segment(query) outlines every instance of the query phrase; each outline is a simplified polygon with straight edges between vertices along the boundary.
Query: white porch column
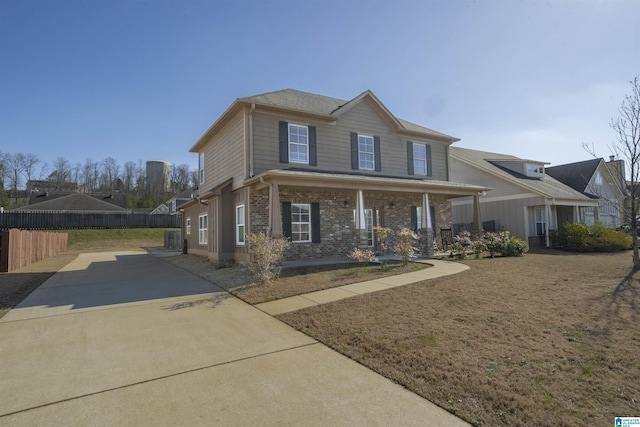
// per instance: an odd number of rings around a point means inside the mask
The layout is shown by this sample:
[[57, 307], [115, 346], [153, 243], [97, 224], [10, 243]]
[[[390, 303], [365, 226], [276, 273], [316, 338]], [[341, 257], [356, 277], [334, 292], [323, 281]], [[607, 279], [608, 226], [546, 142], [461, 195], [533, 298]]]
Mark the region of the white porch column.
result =
[[356, 222], [355, 226], [356, 230], [366, 230], [365, 212], [363, 194], [363, 190], [358, 190], [357, 196], [356, 207]]
[[551, 206], [545, 203], [545, 246], [548, 247], [550, 246], [549, 233], [549, 228], [551, 224]]
[[283, 233], [282, 229], [281, 208], [279, 197], [279, 191], [278, 184], [273, 183], [269, 187], [269, 235], [276, 238], [281, 237]]
[[432, 229], [432, 223], [430, 215], [429, 195], [426, 193], [423, 194], [422, 206], [423, 214], [421, 217], [421, 221], [420, 228], [425, 229]]

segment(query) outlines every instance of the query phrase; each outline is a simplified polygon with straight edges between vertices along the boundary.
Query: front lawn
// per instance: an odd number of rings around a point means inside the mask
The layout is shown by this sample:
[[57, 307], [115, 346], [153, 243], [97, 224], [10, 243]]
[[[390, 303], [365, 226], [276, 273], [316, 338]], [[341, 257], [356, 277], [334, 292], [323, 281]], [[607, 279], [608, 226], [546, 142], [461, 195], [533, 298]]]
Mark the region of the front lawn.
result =
[[549, 251], [515, 258], [465, 260], [471, 269], [459, 274], [364, 295], [281, 315], [278, 318], [435, 403], [477, 426], [547, 426], [612, 425], [615, 416], [637, 416], [640, 412], [640, 273], [632, 271], [631, 253], [576, 255]]

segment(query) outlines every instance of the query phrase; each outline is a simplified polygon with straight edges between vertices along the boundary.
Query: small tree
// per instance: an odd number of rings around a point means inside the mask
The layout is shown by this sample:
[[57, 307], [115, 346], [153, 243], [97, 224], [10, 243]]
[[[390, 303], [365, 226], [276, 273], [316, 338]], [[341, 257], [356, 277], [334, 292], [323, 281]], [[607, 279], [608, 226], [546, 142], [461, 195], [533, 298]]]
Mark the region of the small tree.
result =
[[248, 266], [249, 269], [259, 284], [267, 284], [278, 276], [280, 272], [285, 250], [291, 244], [286, 238], [274, 238], [269, 236], [264, 233], [253, 233], [246, 237], [252, 254]]
[[638, 75], [631, 82], [631, 93], [625, 96], [619, 109], [619, 117], [611, 121], [610, 125], [616, 134], [616, 142], [613, 148], [615, 152], [622, 153], [627, 161], [628, 196], [630, 203], [627, 205], [629, 210], [632, 230], [633, 264], [634, 269], [640, 269], [640, 264], [639, 245], [637, 233], [638, 219], [638, 203], [640, 196], [640, 87], [640, 81]]
[[415, 258], [415, 252], [413, 246], [418, 237], [414, 232], [406, 228], [402, 228], [397, 234], [398, 240], [394, 248], [395, 254], [400, 256], [402, 260], [403, 265], [407, 265], [410, 259]]

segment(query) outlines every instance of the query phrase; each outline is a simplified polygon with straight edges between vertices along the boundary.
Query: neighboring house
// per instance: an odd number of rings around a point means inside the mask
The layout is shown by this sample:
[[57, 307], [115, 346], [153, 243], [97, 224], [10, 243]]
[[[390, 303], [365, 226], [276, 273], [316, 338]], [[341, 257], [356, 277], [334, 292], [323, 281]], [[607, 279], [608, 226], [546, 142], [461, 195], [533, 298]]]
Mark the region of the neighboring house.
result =
[[462, 184], [450, 181], [448, 148], [457, 138], [396, 118], [369, 90], [348, 101], [287, 89], [235, 100], [189, 150], [199, 155], [199, 189], [193, 200], [183, 203], [183, 234], [187, 240], [188, 252], [204, 256], [215, 262], [247, 261], [250, 256], [246, 235], [256, 232], [266, 232], [273, 236], [285, 236], [293, 242], [286, 254], [286, 259], [306, 259], [346, 255], [355, 247], [376, 249], [373, 227], [379, 225], [397, 230], [404, 226], [421, 232], [421, 248], [424, 254], [433, 249], [434, 229], [451, 226], [450, 198], [478, 195], [489, 188], [483, 186]]
[[617, 167], [610, 167], [601, 157], [590, 160], [555, 166], [546, 168], [546, 173], [588, 197], [598, 201], [598, 206], [584, 210], [584, 222], [591, 225], [596, 221], [601, 221], [606, 227], [617, 228], [622, 225], [625, 193], [620, 186], [620, 177]]
[[[584, 195], [546, 174], [544, 162], [522, 159], [513, 156], [454, 147], [450, 147], [452, 179], [492, 187], [491, 193], [479, 199], [480, 220], [488, 231], [508, 230], [515, 236], [526, 240], [533, 246], [549, 246], [549, 231], [555, 229], [567, 222], [585, 222], [586, 212], [598, 206], [598, 201]], [[472, 222], [474, 201], [470, 198], [456, 200], [452, 201], [453, 221], [460, 229]]]
[[170, 210], [168, 206], [164, 204], [160, 204], [160, 205], [149, 212], [151, 214], [170, 214]]
[[[58, 192], [40, 191], [38, 192], [31, 192], [29, 195], [29, 206], [35, 205], [39, 205], [44, 202], [51, 202], [57, 199], [65, 198], [62, 204], [67, 203], [68, 200], [74, 200], [81, 204], [91, 202], [79, 202], [82, 201], [87, 201], [91, 198], [113, 205], [126, 210], [127, 204], [126, 198], [123, 194], [117, 193], [80, 193], [74, 192], [70, 193]], [[74, 197], [78, 194], [82, 194], [87, 197]], [[50, 204], [50, 206], [56, 206], [56, 204]], [[86, 209], [90, 211], [94, 209]], [[75, 196], [70, 198], [69, 196]]]
[[79, 189], [78, 184], [74, 182], [62, 181], [60, 182], [52, 179], [56, 176], [54, 175], [51, 180], [28, 180], [26, 189], [31, 193], [46, 193], [44, 192], [53, 193], [77, 193]]
[[194, 198], [194, 194], [196, 194], [197, 190], [187, 190], [180, 193], [166, 202], [169, 208], [169, 213], [173, 215], [178, 214], [182, 207], [182, 205]]

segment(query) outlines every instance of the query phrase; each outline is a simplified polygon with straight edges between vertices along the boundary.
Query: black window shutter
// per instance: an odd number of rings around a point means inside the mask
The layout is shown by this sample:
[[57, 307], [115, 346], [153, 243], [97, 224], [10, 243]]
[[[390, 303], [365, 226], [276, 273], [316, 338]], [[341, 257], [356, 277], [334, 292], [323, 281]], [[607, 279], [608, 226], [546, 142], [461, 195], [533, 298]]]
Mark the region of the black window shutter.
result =
[[407, 156], [408, 174], [410, 175], [414, 175], [414, 171], [413, 150], [413, 145], [412, 141], [407, 141]]
[[426, 146], [426, 150], [427, 170], [427, 176], [432, 176], [432, 170], [431, 151], [431, 146], [427, 144]]
[[351, 166], [352, 170], [358, 170], [359, 168], [358, 149], [358, 134], [354, 132], [351, 132], [350, 141], [351, 139]]
[[375, 171], [381, 172], [381, 156], [380, 137], [378, 136], [374, 136], [374, 144], [375, 166]]
[[288, 128], [288, 123], [284, 121], [279, 121], [279, 143], [280, 163], [289, 163], [289, 158], [288, 145], [289, 141]]
[[317, 154], [316, 131], [316, 126], [308, 126], [309, 148], [309, 166], [317, 166]]
[[418, 232], [419, 225], [417, 221], [417, 207], [415, 206], [411, 206], [411, 223], [410, 227], [412, 231], [417, 232]]
[[317, 202], [313, 202], [311, 205], [311, 237], [312, 243], [320, 243], [320, 204]]
[[287, 238], [287, 239], [291, 239], [292, 235], [291, 216], [291, 206], [292, 206], [291, 202], [282, 202], [281, 205], [282, 220], [282, 224], [283, 236]]

